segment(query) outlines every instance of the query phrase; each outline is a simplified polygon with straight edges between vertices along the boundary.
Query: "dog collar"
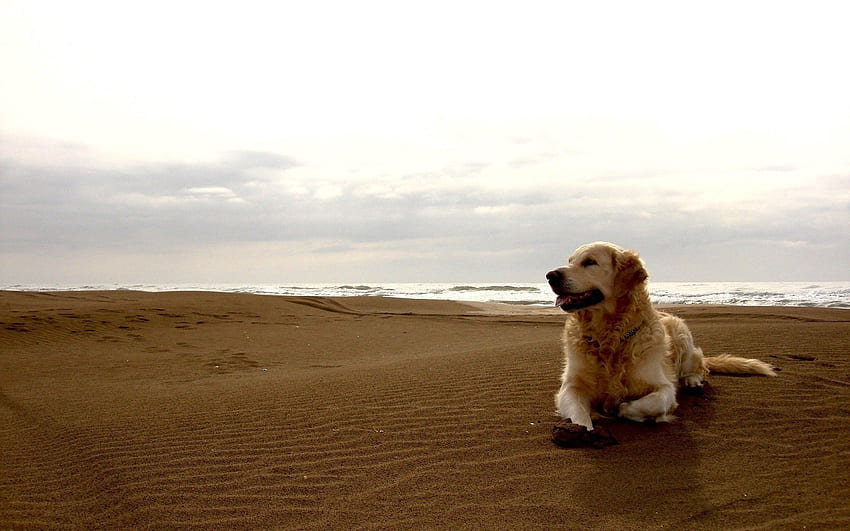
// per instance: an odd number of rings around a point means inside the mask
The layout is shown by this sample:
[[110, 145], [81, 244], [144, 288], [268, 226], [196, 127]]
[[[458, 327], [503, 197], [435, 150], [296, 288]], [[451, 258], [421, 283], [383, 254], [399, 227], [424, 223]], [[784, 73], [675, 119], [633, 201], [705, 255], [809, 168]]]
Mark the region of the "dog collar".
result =
[[[639, 332], [643, 325], [643, 322], [637, 326], [626, 332], [621, 340], [622, 344], [626, 342]], [[583, 336], [586, 342], [593, 345], [598, 348], [599, 346], [599, 342], [595, 340], [590, 336]]]
[[644, 323], [642, 323], [627, 332], [624, 336], [622, 340], [624, 342], [628, 341], [631, 338], [642, 328], [643, 324]]

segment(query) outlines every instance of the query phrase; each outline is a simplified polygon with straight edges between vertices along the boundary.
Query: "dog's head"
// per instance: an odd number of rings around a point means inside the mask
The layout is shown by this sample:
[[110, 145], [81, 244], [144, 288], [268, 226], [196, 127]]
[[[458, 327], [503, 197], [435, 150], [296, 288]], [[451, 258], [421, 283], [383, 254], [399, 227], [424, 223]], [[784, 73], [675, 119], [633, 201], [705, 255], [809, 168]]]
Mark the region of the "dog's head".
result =
[[626, 250], [608, 242], [597, 242], [580, 246], [569, 259], [567, 265], [548, 272], [546, 276], [550, 286], [557, 296], [556, 305], [565, 311], [571, 312], [597, 305], [605, 301], [615, 300], [628, 294], [634, 289], [645, 282], [648, 275], [641, 259], [634, 251]]

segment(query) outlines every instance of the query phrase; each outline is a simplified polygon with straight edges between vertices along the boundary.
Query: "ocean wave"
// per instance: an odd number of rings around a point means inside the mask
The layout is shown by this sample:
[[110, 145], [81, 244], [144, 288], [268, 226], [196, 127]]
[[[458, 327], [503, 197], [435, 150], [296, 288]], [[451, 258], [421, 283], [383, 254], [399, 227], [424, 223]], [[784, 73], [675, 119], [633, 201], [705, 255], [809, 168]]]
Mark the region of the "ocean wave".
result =
[[[87, 284], [45, 285], [39, 286], [15, 284], [0, 286], [1, 290], [25, 291], [135, 290], [142, 291], [205, 291], [275, 295], [339, 297], [360, 296], [382, 296], [400, 298], [449, 300], [476, 302], [495, 302], [523, 305], [552, 306], [555, 297], [545, 283], [460, 284], [456, 283], [381, 283], [359, 284], [152, 284], [126, 283], [122, 284]], [[684, 305], [707, 304], [747, 306], [800, 306], [850, 309], [850, 282], [659, 282], [650, 284], [649, 289], [652, 302], [661, 305]]]
[[470, 292], [503, 291], [528, 292], [529, 288], [525, 287], [509, 285], [492, 285], [484, 286], [462, 285], [449, 288], [444, 291], [455, 292]]

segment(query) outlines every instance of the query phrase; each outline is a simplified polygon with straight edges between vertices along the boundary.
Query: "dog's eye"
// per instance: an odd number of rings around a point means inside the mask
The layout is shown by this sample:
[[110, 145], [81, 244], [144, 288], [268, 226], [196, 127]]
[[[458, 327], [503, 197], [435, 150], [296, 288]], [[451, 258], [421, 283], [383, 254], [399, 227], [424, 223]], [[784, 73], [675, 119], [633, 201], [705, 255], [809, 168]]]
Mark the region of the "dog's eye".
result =
[[581, 264], [584, 267], [588, 267], [598, 265], [598, 264], [594, 259], [590, 258], [584, 260]]

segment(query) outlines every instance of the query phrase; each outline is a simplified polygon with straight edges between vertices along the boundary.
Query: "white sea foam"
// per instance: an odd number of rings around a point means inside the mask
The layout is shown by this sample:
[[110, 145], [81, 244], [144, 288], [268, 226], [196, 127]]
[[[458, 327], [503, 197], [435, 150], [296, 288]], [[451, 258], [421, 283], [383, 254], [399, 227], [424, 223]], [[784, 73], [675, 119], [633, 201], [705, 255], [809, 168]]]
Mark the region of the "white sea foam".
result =
[[[191, 290], [279, 295], [348, 297], [353, 296], [381, 296], [420, 299], [429, 299], [537, 305], [553, 305], [554, 296], [546, 283], [380, 283], [358, 284], [188, 284], [123, 284], [31, 286], [17, 285], [0, 286], [3, 290], [41, 291], [56, 290], [110, 290], [177, 291]], [[657, 304], [718, 304], [760, 306], [798, 306], [850, 308], [850, 282], [659, 282], [650, 284], [651, 299]]]

